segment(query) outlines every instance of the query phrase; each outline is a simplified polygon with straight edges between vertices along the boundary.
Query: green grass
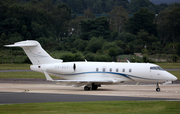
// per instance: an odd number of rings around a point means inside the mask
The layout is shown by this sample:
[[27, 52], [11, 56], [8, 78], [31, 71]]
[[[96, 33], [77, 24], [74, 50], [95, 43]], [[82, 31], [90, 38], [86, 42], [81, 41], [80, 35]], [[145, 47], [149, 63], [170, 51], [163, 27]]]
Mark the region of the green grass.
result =
[[180, 111], [180, 101], [101, 101], [97, 102], [67, 102], [47, 103], [34, 103], [18, 104], [14, 104], [0, 105], [0, 113], [3, 114], [3, 113], [10, 114], [33, 114], [31, 113], [38, 114], [44, 114], [48, 113], [59, 114], [121, 114], [119, 113], [126, 114], [173, 114], [178, 114]]
[[[21, 78], [36, 79], [45, 79], [45, 75], [43, 73], [35, 72], [0, 72], [0, 79], [5, 78]], [[59, 77], [51, 76], [53, 78], [57, 78]]]
[[160, 66], [164, 69], [180, 69], [180, 63], [154, 63]]
[[0, 64], [0, 70], [29, 70], [30, 69], [30, 65], [32, 64]]
[[178, 78], [179, 81], [180, 77], [180, 71], [167, 71], [170, 73], [174, 75]]

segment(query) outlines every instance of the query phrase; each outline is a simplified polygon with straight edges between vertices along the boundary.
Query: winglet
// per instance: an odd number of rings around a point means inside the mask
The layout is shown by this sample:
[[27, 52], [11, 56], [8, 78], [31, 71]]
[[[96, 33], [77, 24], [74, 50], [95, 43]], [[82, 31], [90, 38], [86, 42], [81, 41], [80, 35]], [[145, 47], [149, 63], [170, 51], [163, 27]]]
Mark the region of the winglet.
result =
[[129, 62], [131, 61], [127, 60], [128, 63], [131, 63]]
[[44, 71], [45, 77], [46, 75], [46, 80], [49, 81], [55, 81], [47, 74], [48, 73]]

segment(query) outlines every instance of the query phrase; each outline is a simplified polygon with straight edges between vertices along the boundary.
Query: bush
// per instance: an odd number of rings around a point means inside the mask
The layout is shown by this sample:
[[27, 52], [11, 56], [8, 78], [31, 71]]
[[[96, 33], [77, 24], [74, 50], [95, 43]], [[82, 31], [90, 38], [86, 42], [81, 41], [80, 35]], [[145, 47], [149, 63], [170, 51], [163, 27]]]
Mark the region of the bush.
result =
[[85, 55], [85, 59], [88, 61], [94, 61], [94, 57], [93, 53], [89, 53]]
[[77, 61], [83, 61], [84, 59], [84, 57], [79, 53], [71, 54], [73, 53], [68, 53], [63, 55], [62, 54], [61, 58], [64, 62]]
[[112, 60], [110, 56], [106, 55], [95, 55], [94, 57], [94, 61], [109, 62]]
[[173, 62], [177, 62], [179, 60], [179, 56], [174, 54], [173, 56], [172, 54], [172, 60]]
[[24, 61], [24, 63], [27, 63], [32, 64], [29, 58], [27, 56]]
[[91, 52], [96, 53], [96, 51], [101, 49], [104, 43], [104, 39], [102, 37], [98, 38], [93, 37], [93, 39], [92, 37], [88, 44], [86, 48], [86, 50]]

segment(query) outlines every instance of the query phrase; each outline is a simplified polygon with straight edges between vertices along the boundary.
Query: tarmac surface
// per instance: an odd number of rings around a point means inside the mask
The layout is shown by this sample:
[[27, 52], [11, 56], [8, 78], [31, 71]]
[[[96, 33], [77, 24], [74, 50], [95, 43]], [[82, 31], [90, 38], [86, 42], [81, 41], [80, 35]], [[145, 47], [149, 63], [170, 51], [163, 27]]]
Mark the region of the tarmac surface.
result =
[[[158, 92], [155, 91], [156, 87], [156, 83], [137, 83], [133, 82], [129, 83], [125, 83], [117, 85], [104, 85], [96, 90], [84, 91], [84, 90], [83, 86], [78, 88], [76, 87], [66, 86], [60, 85], [55, 82], [51, 82], [47, 81], [44, 79], [14, 79], [10, 78], [12, 79], [0, 79], [0, 104], [22, 103], [30, 103], [51, 102], [74, 102], [95, 101], [123, 101], [127, 100], [128, 101], [144, 101], [163, 100], [167, 100], [180, 101], [180, 80], [173, 82], [173, 84], [167, 85], [163, 85], [163, 83], [160, 87], [162, 91]], [[0, 70], [0, 72], [21, 72], [23, 71], [28, 72], [32, 70]], [[180, 69], [175, 69], [178, 70]]]
[[64, 86], [53, 83], [46, 83], [39, 81], [39, 83], [30, 82], [28, 83], [24, 83], [24, 81], [20, 81], [22, 82], [8, 83], [1, 83], [0, 81], [0, 104], [22, 103], [30, 103], [51, 102], [73, 102], [94, 101], [126, 101], [124, 100], [131, 101], [143, 101], [164, 100], [174, 100], [172, 101], [180, 100], [180, 84], [162, 85], [161, 86], [161, 92], [157, 92], [155, 91], [156, 85], [154, 84], [140, 85], [135, 85], [133, 84], [129, 85], [125, 84], [121, 85], [104, 85], [96, 90], [84, 91], [83, 87], [76, 87]]

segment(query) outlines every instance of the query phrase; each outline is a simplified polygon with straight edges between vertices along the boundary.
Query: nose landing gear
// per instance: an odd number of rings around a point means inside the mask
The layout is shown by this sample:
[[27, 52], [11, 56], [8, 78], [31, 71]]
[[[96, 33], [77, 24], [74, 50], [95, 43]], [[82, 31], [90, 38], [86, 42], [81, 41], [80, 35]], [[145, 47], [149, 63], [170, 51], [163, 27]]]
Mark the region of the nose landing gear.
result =
[[156, 91], [159, 92], [160, 92], [161, 88], [160, 90], [160, 85], [157, 81]]

